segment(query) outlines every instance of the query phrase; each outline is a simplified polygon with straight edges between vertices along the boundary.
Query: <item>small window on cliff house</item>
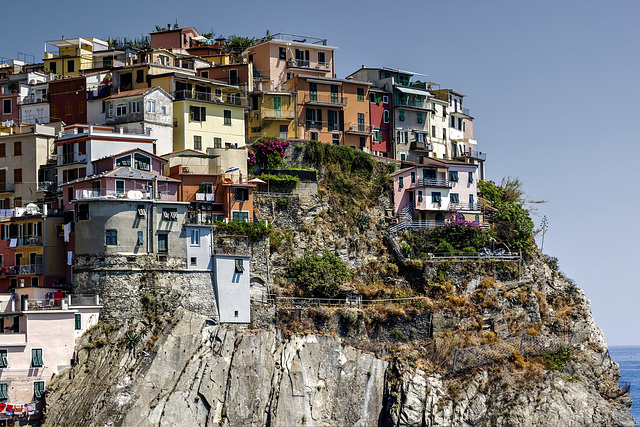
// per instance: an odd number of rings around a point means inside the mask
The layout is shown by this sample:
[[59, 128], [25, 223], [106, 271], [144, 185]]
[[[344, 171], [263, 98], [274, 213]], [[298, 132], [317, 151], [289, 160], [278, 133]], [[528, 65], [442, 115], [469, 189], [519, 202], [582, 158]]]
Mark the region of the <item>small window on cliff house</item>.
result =
[[34, 382], [33, 391], [34, 391], [33, 395], [33, 399], [36, 400], [41, 399], [44, 395], [45, 385], [44, 381], [36, 381]]
[[234, 197], [235, 201], [242, 202], [244, 202], [248, 200], [248, 189], [243, 187], [239, 187], [234, 189]]
[[3, 383], [1, 384], [0, 385], [0, 402], [6, 403], [8, 399], [8, 385], [7, 383]]
[[244, 268], [243, 261], [242, 259], [236, 259], [235, 262], [235, 272], [238, 273], [242, 273], [244, 272]]

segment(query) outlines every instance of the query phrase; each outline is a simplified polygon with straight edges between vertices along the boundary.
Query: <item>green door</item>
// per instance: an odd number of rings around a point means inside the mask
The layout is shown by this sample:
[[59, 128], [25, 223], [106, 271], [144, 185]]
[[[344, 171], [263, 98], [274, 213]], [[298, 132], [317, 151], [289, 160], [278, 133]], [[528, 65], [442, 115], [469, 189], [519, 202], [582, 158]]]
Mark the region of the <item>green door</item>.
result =
[[280, 96], [273, 96], [273, 103], [274, 117], [282, 117], [282, 101]]

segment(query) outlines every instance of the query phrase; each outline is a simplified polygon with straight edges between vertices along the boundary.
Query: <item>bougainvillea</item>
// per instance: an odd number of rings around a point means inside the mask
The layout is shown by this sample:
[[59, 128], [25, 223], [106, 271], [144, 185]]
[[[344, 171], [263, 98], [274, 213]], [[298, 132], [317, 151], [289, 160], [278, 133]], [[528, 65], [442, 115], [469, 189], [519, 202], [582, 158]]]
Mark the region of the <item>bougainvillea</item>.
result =
[[249, 153], [248, 164], [252, 166], [256, 164], [262, 168], [269, 169], [277, 169], [282, 166], [286, 148], [289, 146], [290, 142], [278, 139], [271, 139], [265, 138], [257, 141], [252, 145]]

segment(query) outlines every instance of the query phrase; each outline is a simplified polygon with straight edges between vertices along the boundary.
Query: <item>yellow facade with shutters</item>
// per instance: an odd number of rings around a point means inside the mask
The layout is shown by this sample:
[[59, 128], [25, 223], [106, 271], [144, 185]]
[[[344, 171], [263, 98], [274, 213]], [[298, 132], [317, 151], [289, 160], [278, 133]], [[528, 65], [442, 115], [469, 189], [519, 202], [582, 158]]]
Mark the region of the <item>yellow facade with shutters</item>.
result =
[[296, 138], [297, 127], [296, 122], [297, 105], [295, 93], [281, 92], [262, 92], [251, 96], [249, 108], [249, 118], [247, 122], [247, 134], [250, 140], [254, 140], [262, 137], [279, 138]]

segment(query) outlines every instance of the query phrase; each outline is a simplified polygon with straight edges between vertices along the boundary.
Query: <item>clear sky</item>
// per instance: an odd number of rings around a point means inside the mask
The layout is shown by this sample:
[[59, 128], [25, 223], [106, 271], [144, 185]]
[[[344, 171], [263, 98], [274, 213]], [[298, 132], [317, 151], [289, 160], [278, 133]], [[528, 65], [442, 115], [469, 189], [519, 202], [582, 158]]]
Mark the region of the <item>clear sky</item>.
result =
[[487, 178], [499, 181], [504, 176], [520, 177], [532, 198], [548, 200], [533, 219], [538, 227], [542, 214], [548, 216], [549, 226], [543, 251], [559, 258], [561, 269], [583, 289], [591, 301], [596, 322], [601, 326], [610, 344], [640, 344], [640, 333], [632, 326], [640, 324], [640, 293], [633, 268], [640, 262], [639, 201], [631, 187], [640, 183], [640, 176], [632, 163], [640, 158], [639, 136], [628, 129], [640, 104], [639, 1], [467, 1], [424, 0], [386, 1], [252, 1], [208, 2], [130, 1], [90, 2], [74, 0], [34, 4], [29, 10], [4, 16], [0, 56], [15, 59], [18, 52], [32, 54], [42, 61], [44, 41], [58, 38], [137, 36], [151, 32], [155, 26], [178, 22], [179, 26], [194, 26], [201, 32], [214, 31], [216, 35], [264, 36], [266, 30], [327, 38], [330, 45], [337, 46], [337, 77], [344, 77], [362, 66], [386, 66], [428, 74], [427, 79], [466, 94], [465, 107], [470, 107], [480, 151], [487, 152]]

